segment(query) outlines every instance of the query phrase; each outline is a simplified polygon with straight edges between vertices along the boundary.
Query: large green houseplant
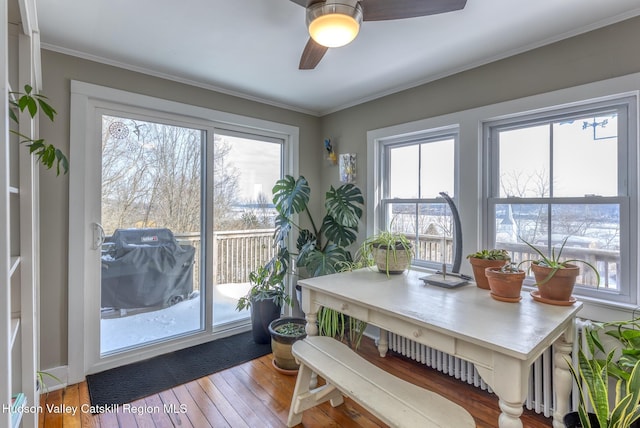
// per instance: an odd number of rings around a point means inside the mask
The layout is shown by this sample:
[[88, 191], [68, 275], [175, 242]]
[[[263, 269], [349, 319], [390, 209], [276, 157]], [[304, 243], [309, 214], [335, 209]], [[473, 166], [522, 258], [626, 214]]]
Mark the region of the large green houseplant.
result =
[[[338, 272], [343, 264], [351, 262], [353, 259], [348, 247], [356, 241], [359, 222], [363, 212], [364, 199], [359, 188], [352, 184], [344, 184], [335, 189], [332, 185], [326, 193], [324, 206], [326, 211], [320, 223], [314, 221], [309, 208], [311, 189], [305, 177], [301, 176], [296, 179], [288, 175], [276, 182], [273, 188], [273, 201], [278, 214], [276, 218], [275, 243], [279, 258], [286, 264], [290, 255], [295, 256], [298, 269], [303, 269], [306, 276], [313, 277]], [[289, 234], [294, 230], [298, 232], [295, 251], [289, 250]], [[309, 222], [309, 227], [303, 227], [296, 217], [300, 213]]]
[[621, 380], [628, 381], [632, 370], [640, 360], [640, 317], [632, 320], [605, 323], [601, 326], [605, 329], [605, 334], [615, 338], [619, 344], [619, 348], [621, 352], [616, 364], [609, 366], [609, 373], [614, 377]]
[[[572, 412], [565, 416], [565, 427], [570, 428], [578, 427], [589, 428], [630, 428], [640, 419], [640, 360], [636, 360], [630, 367], [624, 359], [614, 360], [615, 349], [609, 351], [604, 359], [597, 358], [596, 352], [606, 352], [596, 329], [589, 329], [586, 335], [588, 355], [580, 348], [578, 352], [578, 365], [575, 367], [570, 364], [570, 369], [579, 393], [579, 406], [577, 412]], [[615, 392], [615, 397], [609, 397], [609, 376], [617, 377]], [[620, 376], [620, 372], [624, 372], [626, 376]]]
[[[311, 189], [304, 175], [297, 178], [288, 175], [276, 182], [273, 188], [273, 200], [277, 213], [274, 237], [276, 249], [276, 257], [287, 270], [290, 257], [295, 257], [298, 275], [305, 277], [315, 277], [342, 271], [353, 264], [353, 257], [348, 247], [356, 241], [359, 223], [363, 213], [364, 198], [359, 188], [349, 183], [335, 188], [331, 186], [325, 194], [324, 208], [325, 212], [321, 222], [315, 221], [309, 208]], [[345, 338], [345, 331], [351, 331], [350, 326], [361, 332], [364, 328], [363, 323], [345, 316], [341, 313], [323, 307], [318, 316], [320, 334]], [[292, 231], [298, 232], [294, 248], [289, 248], [289, 237]], [[309, 227], [303, 226], [303, 221], [307, 222]]]

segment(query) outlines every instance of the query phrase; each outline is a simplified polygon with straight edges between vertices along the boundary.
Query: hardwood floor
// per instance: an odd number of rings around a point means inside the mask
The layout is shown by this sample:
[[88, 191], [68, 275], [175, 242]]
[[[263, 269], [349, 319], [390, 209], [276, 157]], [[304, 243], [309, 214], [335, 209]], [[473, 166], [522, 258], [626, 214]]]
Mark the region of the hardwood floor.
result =
[[[117, 412], [106, 412], [95, 416], [86, 411], [90, 404], [86, 382], [69, 386], [63, 390], [52, 391], [40, 400], [44, 411], [39, 418], [39, 426], [44, 428], [95, 427], [171, 427], [175, 426], [194, 427], [285, 427], [295, 377], [282, 375], [273, 368], [270, 354], [257, 359], [120, 407]], [[371, 340], [364, 338], [359, 353], [373, 363], [403, 379], [434, 391], [463, 406], [473, 415], [478, 428], [496, 428], [499, 412], [497, 398], [493, 395], [391, 352], [386, 358], [380, 358]], [[385, 426], [382, 422], [350, 399], [346, 399], [343, 405], [333, 408], [327, 403], [304, 412], [302, 427], [376, 427]], [[551, 427], [551, 420], [526, 409], [521, 417], [525, 428]], [[52, 406], [59, 406], [51, 412]], [[74, 407], [78, 412], [72, 414]]]

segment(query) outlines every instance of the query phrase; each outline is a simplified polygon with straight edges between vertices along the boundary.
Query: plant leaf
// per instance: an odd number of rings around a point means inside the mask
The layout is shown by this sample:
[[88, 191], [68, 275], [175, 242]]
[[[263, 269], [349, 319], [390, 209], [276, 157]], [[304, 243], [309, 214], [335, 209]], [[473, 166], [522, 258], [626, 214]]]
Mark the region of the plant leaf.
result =
[[292, 225], [288, 218], [278, 213], [275, 220], [274, 241], [274, 245], [278, 246], [286, 246], [288, 236], [292, 228]]
[[10, 108], [8, 112], [9, 114], [9, 118], [15, 123], [19, 123], [19, 121], [17, 115], [16, 115], [14, 110]]
[[323, 220], [322, 229], [324, 235], [327, 239], [340, 246], [349, 246], [357, 240], [356, 229], [342, 224], [330, 215], [326, 215]]
[[362, 207], [364, 200], [361, 192], [359, 188], [350, 183], [342, 185], [335, 190], [332, 185], [326, 195], [325, 204], [328, 214], [334, 218], [337, 223], [344, 226], [353, 228], [357, 226], [363, 212]]
[[55, 109], [45, 101], [44, 102], [43, 98], [47, 98], [42, 96], [37, 98], [37, 102], [40, 107], [41, 111], [53, 122], [54, 118], [57, 113]]
[[327, 246], [324, 252], [320, 251], [316, 249], [307, 253], [304, 262], [309, 274], [314, 277], [330, 274], [338, 272], [341, 263], [350, 262], [351, 258], [349, 254], [345, 249], [332, 244]]
[[300, 231], [298, 237], [296, 241], [296, 247], [298, 251], [302, 251], [305, 246], [310, 242], [314, 242], [314, 246], [315, 245], [316, 238], [309, 230], [305, 229]]
[[310, 198], [310, 188], [306, 179], [301, 175], [296, 181], [292, 176], [288, 175], [277, 181], [273, 188], [273, 202], [277, 210], [282, 216], [289, 217], [306, 209]]

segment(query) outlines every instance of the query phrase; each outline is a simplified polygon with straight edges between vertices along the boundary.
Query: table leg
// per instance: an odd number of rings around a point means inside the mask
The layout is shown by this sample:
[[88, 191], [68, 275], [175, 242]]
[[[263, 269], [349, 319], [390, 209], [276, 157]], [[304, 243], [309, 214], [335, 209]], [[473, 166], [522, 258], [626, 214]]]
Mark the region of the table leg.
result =
[[508, 403], [500, 398], [499, 402], [499, 406], [502, 412], [499, 417], [498, 424], [499, 422], [499, 428], [522, 428], [523, 426], [522, 422], [520, 417], [523, 412], [523, 405], [524, 401], [520, 403]]
[[378, 350], [381, 357], [385, 357], [388, 351], [388, 331], [386, 330], [380, 329], [379, 331]]
[[556, 396], [556, 403], [553, 416], [553, 428], [562, 428], [565, 426], [563, 422], [564, 415], [569, 412], [569, 401], [573, 379], [569, 367], [571, 360], [571, 353], [573, 345], [574, 327], [572, 322], [563, 335], [558, 338], [554, 344], [554, 362], [555, 366], [553, 376], [554, 389]]
[[494, 353], [493, 360], [494, 368], [490, 369], [476, 365], [476, 368], [483, 379], [493, 390], [499, 399], [499, 405], [501, 412], [498, 421], [499, 428], [522, 428], [523, 426], [520, 416], [523, 412], [523, 405], [527, 395], [528, 380], [530, 368], [525, 362], [499, 353]]

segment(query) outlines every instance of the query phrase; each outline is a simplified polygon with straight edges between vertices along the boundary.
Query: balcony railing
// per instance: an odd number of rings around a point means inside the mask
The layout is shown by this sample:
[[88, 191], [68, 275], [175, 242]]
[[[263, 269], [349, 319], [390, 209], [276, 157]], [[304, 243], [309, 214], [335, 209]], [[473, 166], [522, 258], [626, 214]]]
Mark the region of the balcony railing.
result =
[[[214, 273], [217, 284], [249, 282], [248, 275], [273, 257], [274, 253], [273, 242], [273, 229], [220, 231], [214, 233]], [[608, 288], [618, 288], [615, 279], [619, 270], [619, 252], [586, 248], [565, 247], [562, 260], [573, 259], [585, 260], [597, 267], [601, 274], [601, 287]], [[453, 259], [453, 242], [451, 238], [444, 239], [440, 236], [430, 235], [420, 235], [416, 250], [421, 259], [439, 262], [443, 261], [443, 250], [445, 263], [451, 263]], [[176, 238], [182, 243], [192, 245], [196, 248], [194, 271], [194, 289], [199, 289], [200, 267], [200, 234], [175, 234]], [[523, 260], [539, 258], [524, 244], [514, 243], [497, 243], [498, 247], [507, 249], [510, 253], [514, 262], [518, 263]], [[588, 269], [581, 269], [583, 277], [581, 283], [595, 286], [595, 275]]]
[[[214, 232], [214, 250], [213, 258], [215, 262], [213, 266], [214, 274], [216, 284], [239, 283], [249, 283], [249, 273], [255, 270], [274, 256], [273, 239], [274, 229], [255, 229], [253, 230], [219, 231]], [[179, 243], [194, 246], [195, 250], [194, 272], [193, 276], [194, 282], [194, 290], [198, 290], [200, 285], [201, 249], [201, 238], [199, 233], [174, 234]]]
[[[612, 289], [617, 289], [618, 287], [616, 279], [620, 268], [620, 256], [618, 251], [586, 248], [569, 247], [565, 247], [562, 252], [561, 261], [573, 259], [583, 260], [591, 264], [598, 269], [601, 277], [600, 287]], [[511, 254], [511, 258], [514, 263], [519, 263], [524, 260], [535, 260], [539, 258], [538, 254], [534, 254], [530, 248], [524, 244], [518, 243], [497, 243], [496, 247], [506, 249]], [[581, 268], [582, 284], [595, 287], [596, 285], [596, 277], [593, 271], [579, 263], [575, 263]]]

